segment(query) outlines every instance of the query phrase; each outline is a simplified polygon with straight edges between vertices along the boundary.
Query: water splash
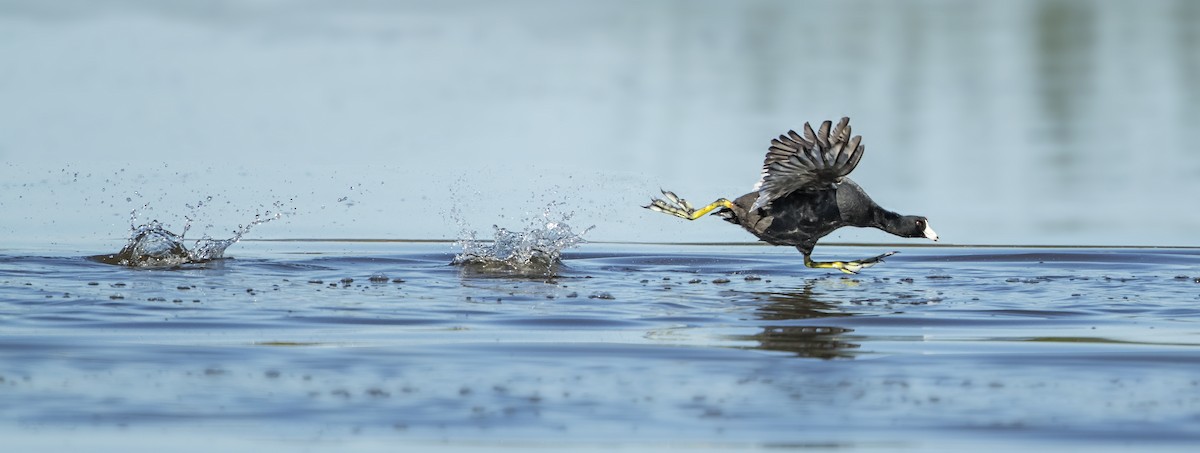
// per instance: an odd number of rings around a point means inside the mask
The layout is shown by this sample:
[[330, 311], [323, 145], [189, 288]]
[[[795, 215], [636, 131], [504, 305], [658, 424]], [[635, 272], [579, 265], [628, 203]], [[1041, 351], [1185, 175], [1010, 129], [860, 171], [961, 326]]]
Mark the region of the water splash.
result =
[[115, 254], [92, 257], [103, 263], [125, 266], [147, 268], [173, 267], [194, 263], [202, 263], [223, 258], [226, 249], [236, 243], [255, 226], [283, 217], [279, 202], [275, 203], [276, 210], [255, 215], [254, 221], [238, 226], [229, 239], [214, 239], [206, 235], [195, 241], [189, 249], [185, 244], [185, 236], [195, 220], [193, 216], [206, 202], [211, 201], [212, 196], [194, 205], [185, 205], [192, 210], [192, 215], [184, 216], [186, 220], [181, 234], [172, 233], [159, 221], [153, 220], [145, 224], [138, 225], [138, 217], [139, 209], [132, 210], [130, 219], [131, 235], [126, 245]]
[[474, 231], [465, 230], [456, 243], [463, 250], [454, 257], [451, 264], [469, 267], [476, 270], [526, 274], [531, 273], [549, 276], [554, 274], [561, 262], [562, 251], [586, 242], [582, 236], [594, 227], [589, 227], [577, 233], [566, 223], [573, 214], [553, 214], [553, 209], [558, 205], [553, 203], [544, 209], [540, 216], [531, 221], [523, 230], [517, 231], [493, 225], [494, 232], [491, 240], [479, 239]]

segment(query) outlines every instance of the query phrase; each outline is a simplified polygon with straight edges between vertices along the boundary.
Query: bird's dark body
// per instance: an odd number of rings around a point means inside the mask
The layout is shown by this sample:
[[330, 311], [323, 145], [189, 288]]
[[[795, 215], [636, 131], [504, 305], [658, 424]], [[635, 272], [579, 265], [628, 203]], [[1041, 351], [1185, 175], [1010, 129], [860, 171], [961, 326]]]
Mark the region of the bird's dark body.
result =
[[856, 184], [846, 177], [859, 163], [865, 148], [861, 143], [861, 136], [852, 136], [848, 118], [844, 118], [835, 126], [827, 120], [815, 131], [808, 122], [804, 124], [804, 136], [792, 130], [772, 140], [763, 164], [762, 176], [753, 191], [732, 201], [723, 198], [699, 209], [669, 191], [663, 191], [666, 200], [654, 199], [646, 208], [693, 221], [710, 212], [742, 227], [761, 240], [774, 245], [794, 246], [803, 254], [806, 267], [838, 269], [847, 273], [856, 273], [863, 268], [879, 263], [893, 252], [862, 260], [822, 262], [813, 261], [810, 256], [818, 240], [843, 226], [872, 227], [900, 237], [924, 237], [937, 241], [939, 236], [930, 228], [926, 217], [900, 214], [881, 208]]
[[753, 191], [732, 201], [736, 209], [725, 209], [718, 212], [726, 221], [740, 225], [763, 241], [775, 245], [795, 246], [810, 252], [818, 240], [843, 226], [873, 227], [878, 225], [874, 211], [880, 209], [858, 185], [845, 178], [839, 185], [825, 189], [793, 192], [772, 202], [760, 209], [751, 209], [759, 193]]

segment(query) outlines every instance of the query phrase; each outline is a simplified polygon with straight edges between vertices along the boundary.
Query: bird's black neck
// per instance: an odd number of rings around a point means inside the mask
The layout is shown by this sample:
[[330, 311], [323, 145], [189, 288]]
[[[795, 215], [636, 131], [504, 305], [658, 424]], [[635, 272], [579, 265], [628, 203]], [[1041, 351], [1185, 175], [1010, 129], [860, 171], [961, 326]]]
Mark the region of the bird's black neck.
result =
[[875, 226], [880, 229], [895, 235], [901, 235], [902, 227], [901, 219], [903, 216], [897, 213], [879, 207], [875, 212]]

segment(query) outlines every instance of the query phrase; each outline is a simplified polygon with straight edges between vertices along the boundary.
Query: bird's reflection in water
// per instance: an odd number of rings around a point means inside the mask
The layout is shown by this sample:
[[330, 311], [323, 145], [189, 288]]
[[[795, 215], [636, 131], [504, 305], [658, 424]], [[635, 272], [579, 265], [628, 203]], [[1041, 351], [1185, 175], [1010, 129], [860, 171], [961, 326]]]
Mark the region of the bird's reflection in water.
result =
[[788, 320], [850, 316], [838, 304], [826, 302], [818, 299], [814, 289], [814, 283], [808, 282], [804, 287], [793, 291], [750, 293], [758, 300], [761, 305], [756, 311], [759, 319], [766, 320]]
[[[825, 318], [851, 316], [838, 304], [819, 300], [820, 295], [813, 291], [813, 283], [809, 282], [797, 291], [753, 293], [755, 299], [759, 300], [762, 304], [755, 312], [759, 320], [772, 321], [770, 325], [763, 326], [760, 333], [738, 337], [738, 339], [758, 342], [758, 349], [792, 352], [799, 356], [828, 359], [837, 358], [852, 358], [854, 355], [851, 350], [858, 349], [858, 344], [847, 342], [844, 335], [854, 330], [848, 328], [819, 325], [818, 319]], [[798, 325], [794, 323], [777, 323], [791, 320], [810, 320], [815, 322]]]
[[759, 349], [790, 352], [802, 357], [807, 357], [827, 359], [840, 358], [851, 358], [855, 356], [849, 351], [858, 348], [858, 344], [842, 341], [841, 335], [854, 330], [840, 327], [812, 326], [773, 326], [764, 328], [761, 333], [744, 337], [748, 340], [758, 341]]

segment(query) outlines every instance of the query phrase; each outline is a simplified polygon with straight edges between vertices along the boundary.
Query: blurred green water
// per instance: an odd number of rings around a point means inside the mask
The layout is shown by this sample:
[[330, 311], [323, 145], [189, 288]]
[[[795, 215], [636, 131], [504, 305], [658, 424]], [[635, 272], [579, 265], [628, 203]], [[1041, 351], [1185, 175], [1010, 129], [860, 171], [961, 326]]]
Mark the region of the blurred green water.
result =
[[[461, 225], [477, 230], [514, 223], [558, 200], [597, 240], [722, 241], [751, 239], [719, 222], [680, 223], [636, 208], [663, 186], [694, 200], [736, 196], [754, 184], [768, 138], [804, 123], [850, 115], [869, 152], [854, 176], [886, 208], [929, 216], [946, 241], [956, 243], [1193, 245], [1200, 218], [1191, 198], [1200, 191], [1200, 155], [1195, 146], [1200, 115], [1200, 8], [1192, 1], [868, 1], [438, 2], [106, 2], [9, 0], [0, 2], [0, 126], [0, 208], [7, 214], [0, 230], [10, 241], [122, 240], [129, 210], [148, 204], [159, 221], [183, 223], [187, 203], [212, 195], [227, 205], [201, 213], [217, 237], [262, 207], [286, 201], [297, 215], [255, 232], [266, 237], [455, 238]], [[891, 241], [880, 232], [845, 231], [832, 238], [847, 241]]]

